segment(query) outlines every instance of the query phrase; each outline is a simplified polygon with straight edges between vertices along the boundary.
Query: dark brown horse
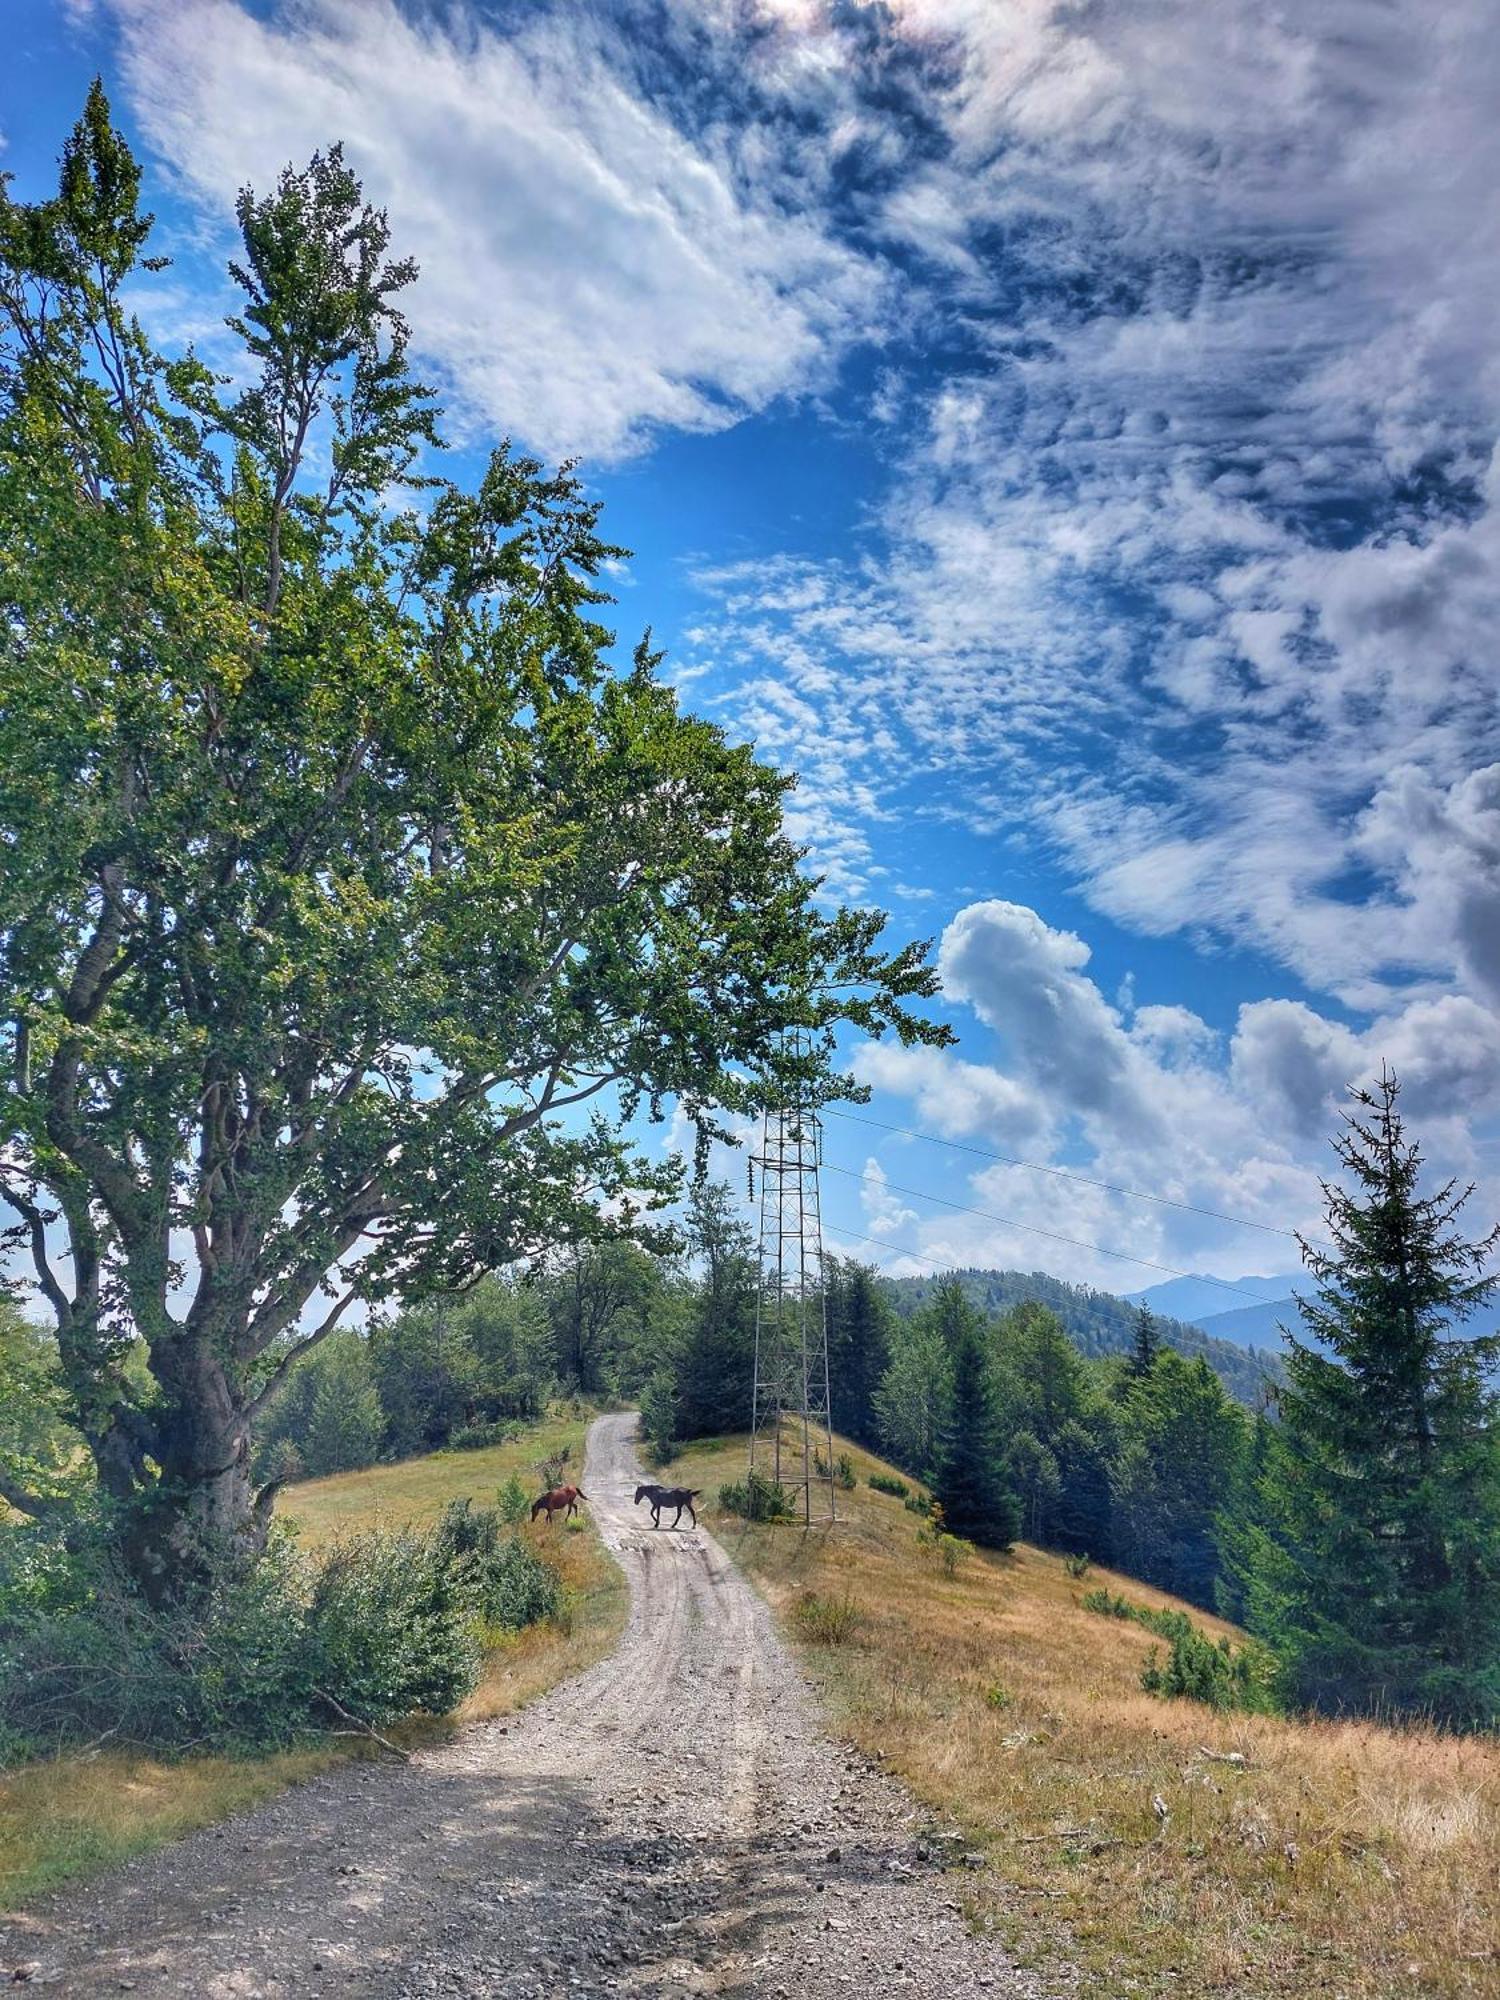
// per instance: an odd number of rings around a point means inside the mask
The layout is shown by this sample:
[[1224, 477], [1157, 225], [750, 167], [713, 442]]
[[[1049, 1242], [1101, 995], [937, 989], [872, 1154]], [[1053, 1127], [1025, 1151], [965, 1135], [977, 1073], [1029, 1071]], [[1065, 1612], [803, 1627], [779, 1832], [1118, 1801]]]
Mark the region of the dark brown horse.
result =
[[660, 1527], [660, 1515], [663, 1508], [669, 1506], [677, 1510], [671, 1527], [677, 1528], [684, 1508], [691, 1515], [693, 1527], [697, 1527], [696, 1512], [692, 1502], [701, 1495], [701, 1489], [674, 1488], [642, 1483], [636, 1488], [634, 1504], [638, 1505], [643, 1498], [649, 1502], [654, 1528]]
[[570, 1519], [577, 1511], [577, 1502], [589, 1498], [580, 1486], [564, 1485], [550, 1490], [538, 1498], [530, 1511], [533, 1523], [541, 1511], [545, 1510], [550, 1527], [557, 1512], [565, 1511], [565, 1518]]

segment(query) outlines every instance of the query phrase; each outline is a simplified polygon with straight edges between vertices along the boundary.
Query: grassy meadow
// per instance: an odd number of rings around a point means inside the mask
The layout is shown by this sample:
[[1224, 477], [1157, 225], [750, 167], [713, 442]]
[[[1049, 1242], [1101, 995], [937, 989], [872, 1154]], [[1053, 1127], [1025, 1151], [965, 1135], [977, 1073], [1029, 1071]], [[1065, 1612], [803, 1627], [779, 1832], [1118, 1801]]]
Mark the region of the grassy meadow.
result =
[[933, 1811], [952, 1816], [990, 1865], [955, 1878], [972, 1922], [1001, 1930], [1022, 1962], [1079, 1966], [1085, 1991], [1117, 1995], [1202, 1994], [1369, 2000], [1500, 1994], [1500, 1743], [1374, 1726], [1220, 1714], [1195, 1702], [1158, 1700], [1140, 1689], [1139, 1671], [1155, 1640], [1139, 1626], [1082, 1609], [1084, 1593], [1102, 1583], [1145, 1606], [1175, 1605], [1216, 1639], [1235, 1628], [1107, 1569], [1074, 1578], [1061, 1559], [1020, 1544], [1008, 1558], [969, 1553], [952, 1576], [916, 1540], [920, 1519], [866, 1482], [881, 1461], [851, 1449], [860, 1484], [837, 1496], [843, 1518], [833, 1530], [749, 1526], [717, 1508], [718, 1486], [745, 1471], [743, 1438], [697, 1446], [672, 1463], [668, 1477], [706, 1489], [706, 1519], [768, 1598], [822, 1685], [834, 1729], [894, 1770]]
[[[169, 1762], [125, 1751], [69, 1754], [0, 1774], [0, 1913], [252, 1805], [351, 1756], [372, 1754], [366, 1744], [332, 1739], [259, 1760], [196, 1756]], [[298, 1484], [284, 1493], [278, 1513], [297, 1527], [301, 1544], [312, 1552], [345, 1535], [433, 1521], [450, 1500], [467, 1496], [487, 1504], [513, 1472], [538, 1491], [534, 1468], [543, 1457], [567, 1446], [580, 1467], [589, 1414], [566, 1412], [552, 1415], [512, 1443], [476, 1451], [450, 1452]], [[455, 1720], [477, 1720], [507, 1713], [609, 1651], [624, 1617], [625, 1581], [592, 1531], [539, 1525], [522, 1529], [561, 1571], [566, 1588], [562, 1616], [506, 1638], [488, 1652], [483, 1679]], [[454, 1721], [418, 1720], [389, 1732], [408, 1747], [448, 1732]]]

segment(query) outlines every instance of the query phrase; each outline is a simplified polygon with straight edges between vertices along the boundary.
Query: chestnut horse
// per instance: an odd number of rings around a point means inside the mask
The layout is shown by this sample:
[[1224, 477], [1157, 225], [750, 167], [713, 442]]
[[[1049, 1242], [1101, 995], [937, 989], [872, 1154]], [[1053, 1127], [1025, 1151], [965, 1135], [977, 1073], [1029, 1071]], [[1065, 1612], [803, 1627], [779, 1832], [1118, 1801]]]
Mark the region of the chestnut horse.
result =
[[557, 1512], [564, 1511], [566, 1519], [570, 1519], [577, 1510], [577, 1504], [580, 1499], [587, 1500], [589, 1496], [578, 1486], [564, 1485], [546, 1492], [532, 1505], [531, 1518], [533, 1523], [541, 1511], [545, 1510], [550, 1527]]

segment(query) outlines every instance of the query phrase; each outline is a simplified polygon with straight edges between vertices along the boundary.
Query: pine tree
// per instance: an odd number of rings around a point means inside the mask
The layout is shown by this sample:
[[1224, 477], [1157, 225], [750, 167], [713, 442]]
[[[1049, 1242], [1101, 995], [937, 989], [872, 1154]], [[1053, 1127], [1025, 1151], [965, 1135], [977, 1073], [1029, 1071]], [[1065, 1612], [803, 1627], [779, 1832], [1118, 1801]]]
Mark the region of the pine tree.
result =
[[693, 1190], [685, 1234], [700, 1268], [660, 1366], [648, 1388], [647, 1431], [658, 1444], [744, 1429], [749, 1422], [753, 1389], [757, 1282], [756, 1264], [748, 1231], [738, 1218], [728, 1187], [707, 1181]]
[[1451, 1181], [1429, 1196], [1419, 1192], [1421, 1153], [1403, 1134], [1396, 1078], [1385, 1071], [1374, 1090], [1358, 1090], [1336, 1147], [1349, 1186], [1324, 1185], [1330, 1250], [1302, 1245], [1318, 1291], [1301, 1308], [1310, 1340], [1291, 1338], [1286, 1388], [1261, 1490], [1266, 1525], [1257, 1537], [1248, 1590], [1250, 1622], [1279, 1652], [1296, 1695], [1321, 1709], [1430, 1713], [1455, 1726], [1493, 1726], [1500, 1717], [1500, 1407], [1492, 1384], [1500, 1337], [1463, 1335], [1462, 1323], [1493, 1294], [1498, 1279], [1485, 1271], [1500, 1243], [1500, 1229], [1473, 1244], [1455, 1226], [1471, 1191]]
[[1270, 1460], [1273, 1426], [1265, 1405], [1256, 1411], [1249, 1439], [1213, 1528], [1220, 1561], [1214, 1587], [1214, 1606], [1221, 1617], [1240, 1624], [1246, 1623], [1258, 1535], [1262, 1524], [1261, 1492]]
[[1139, 1305], [1133, 1328], [1131, 1353], [1126, 1367], [1126, 1375], [1135, 1381], [1149, 1375], [1161, 1349], [1161, 1339], [1154, 1317], [1145, 1302]]
[[1099, 1395], [1089, 1370], [1051, 1309], [1034, 1301], [1013, 1307], [998, 1323], [998, 1355], [1010, 1477], [1024, 1505], [1026, 1537], [1032, 1541], [1107, 1556], [1110, 1546], [1108, 1465], [1114, 1443], [1112, 1413]]
[[952, 1388], [935, 1491], [949, 1530], [987, 1546], [1006, 1550], [1019, 1530], [1019, 1507], [1005, 1470], [1005, 1441], [999, 1383], [980, 1319], [955, 1280], [940, 1287], [934, 1308], [951, 1356]]
[[1211, 1608], [1219, 1564], [1216, 1529], [1219, 1516], [1230, 1497], [1247, 1444], [1247, 1419], [1202, 1359], [1191, 1361], [1166, 1349], [1118, 1408], [1118, 1449], [1110, 1469], [1116, 1561], [1131, 1574]]
[[936, 1307], [931, 1305], [897, 1324], [891, 1332], [890, 1357], [873, 1400], [880, 1440], [895, 1463], [923, 1480], [932, 1480], [937, 1469], [952, 1396], [952, 1359]]
[[852, 1259], [829, 1258], [825, 1262], [825, 1295], [834, 1422], [838, 1431], [862, 1444], [873, 1446], [879, 1437], [875, 1399], [890, 1355], [892, 1313], [874, 1268]]
[[307, 1473], [315, 1477], [371, 1465], [379, 1455], [384, 1429], [384, 1418], [364, 1340], [352, 1332], [336, 1344], [331, 1341], [309, 1360], [318, 1380], [311, 1401], [302, 1456]]

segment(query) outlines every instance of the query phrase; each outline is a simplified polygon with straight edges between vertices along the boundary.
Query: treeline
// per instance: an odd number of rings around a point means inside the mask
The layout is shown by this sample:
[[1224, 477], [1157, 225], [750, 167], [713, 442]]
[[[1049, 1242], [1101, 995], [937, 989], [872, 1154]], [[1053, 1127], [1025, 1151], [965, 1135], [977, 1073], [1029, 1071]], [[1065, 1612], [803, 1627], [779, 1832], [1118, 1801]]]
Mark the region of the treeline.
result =
[[[1033, 1298], [986, 1312], [964, 1273], [927, 1287], [904, 1313], [876, 1271], [851, 1259], [828, 1258], [822, 1278], [836, 1429], [883, 1454], [930, 1488], [953, 1532], [1001, 1549], [1015, 1537], [1101, 1561], [1245, 1625], [1275, 1653], [1285, 1700], [1326, 1711], [1425, 1716], [1461, 1727], [1494, 1727], [1500, 1716], [1500, 1425], [1494, 1383], [1500, 1340], [1464, 1334], [1464, 1322], [1494, 1291], [1487, 1266], [1500, 1237], [1469, 1245], [1456, 1227], [1463, 1190], [1420, 1195], [1417, 1150], [1404, 1140], [1389, 1078], [1339, 1143], [1348, 1191], [1329, 1190], [1329, 1254], [1308, 1254], [1317, 1289], [1289, 1351], [1284, 1382], [1253, 1412], [1235, 1400], [1204, 1358], [1177, 1353], [1145, 1307], [1134, 1309], [1129, 1353], [1089, 1359], [1049, 1306]], [[428, 1450], [491, 1442], [565, 1392], [640, 1402], [648, 1446], [663, 1458], [687, 1440], [745, 1430], [752, 1399], [758, 1295], [755, 1247], [728, 1189], [708, 1182], [692, 1194], [675, 1256], [655, 1256], [626, 1241], [582, 1244], [524, 1276], [488, 1277], [470, 1292], [331, 1337], [299, 1363], [263, 1418], [255, 1449], [266, 1473], [295, 1477]], [[34, 1484], [64, 1480], [77, 1455], [53, 1398], [43, 1349], [14, 1319], [0, 1340], [0, 1373], [20, 1424], [0, 1422], [0, 1462]]]
[[525, 1274], [490, 1274], [465, 1293], [408, 1308], [358, 1329], [339, 1329], [296, 1363], [257, 1426], [256, 1469], [262, 1477], [320, 1476], [386, 1459], [499, 1442], [561, 1395], [641, 1401], [650, 1407], [659, 1434], [686, 1437], [744, 1426], [749, 1408], [754, 1344], [756, 1267], [748, 1237], [726, 1189], [707, 1183], [690, 1198], [675, 1255], [653, 1255], [628, 1240], [572, 1245]]
[[[957, 1279], [972, 1302], [985, 1312], [998, 1316], [1023, 1303], [1041, 1303], [1053, 1312], [1081, 1354], [1093, 1360], [1126, 1354], [1133, 1343], [1136, 1309], [1129, 1301], [1107, 1292], [1057, 1279], [1045, 1273], [970, 1267], [945, 1275]], [[1278, 1386], [1285, 1376], [1279, 1352], [1236, 1343], [1207, 1333], [1190, 1323], [1159, 1315], [1156, 1321], [1162, 1343], [1191, 1359], [1203, 1358], [1235, 1398], [1252, 1409], [1264, 1400], [1268, 1383]], [[943, 1277], [923, 1276], [889, 1280], [897, 1310], [914, 1311], [929, 1303]]]
[[[952, 1530], [1003, 1548], [1015, 1536], [1115, 1562], [1146, 1580], [1211, 1608], [1229, 1579], [1219, 1553], [1217, 1521], [1242, 1482], [1256, 1427], [1203, 1360], [1188, 1360], [1164, 1346], [1149, 1313], [1139, 1314], [1137, 1349], [1129, 1358], [1087, 1361], [1049, 1308], [1031, 1300], [999, 1315], [981, 1312], [958, 1276], [929, 1289], [925, 1305], [903, 1315], [877, 1272], [853, 1259], [828, 1258], [823, 1271], [835, 1428], [883, 1454], [934, 1489]], [[724, 1190], [709, 1187], [696, 1197], [690, 1227], [697, 1268], [669, 1294], [672, 1310], [658, 1317], [642, 1404], [646, 1438], [661, 1455], [689, 1439], [744, 1429], [752, 1395], [757, 1280], [753, 1247]]]

